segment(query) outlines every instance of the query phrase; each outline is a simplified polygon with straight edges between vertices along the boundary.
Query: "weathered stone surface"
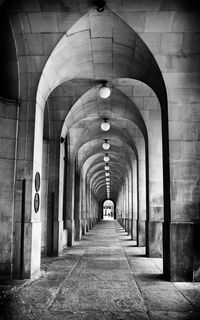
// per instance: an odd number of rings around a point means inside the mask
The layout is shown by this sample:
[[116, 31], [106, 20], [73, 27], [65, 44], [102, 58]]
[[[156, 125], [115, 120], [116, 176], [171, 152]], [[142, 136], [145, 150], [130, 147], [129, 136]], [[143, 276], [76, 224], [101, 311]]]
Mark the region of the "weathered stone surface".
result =
[[0, 320], [23, 320], [27, 319], [56, 320], [72, 319], [81, 320], [146, 320], [150, 319], [157, 320], [171, 319], [176, 320], [197, 320], [199, 316], [199, 303], [200, 288], [199, 284], [170, 283], [163, 280], [162, 273], [162, 259], [147, 258], [143, 247], [136, 247], [130, 236], [115, 222], [104, 221], [97, 225], [72, 248], [68, 248], [63, 251], [62, 255], [56, 258], [43, 258], [41, 276], [38, 280], [30, 281], [2, 281], [0, 285]]

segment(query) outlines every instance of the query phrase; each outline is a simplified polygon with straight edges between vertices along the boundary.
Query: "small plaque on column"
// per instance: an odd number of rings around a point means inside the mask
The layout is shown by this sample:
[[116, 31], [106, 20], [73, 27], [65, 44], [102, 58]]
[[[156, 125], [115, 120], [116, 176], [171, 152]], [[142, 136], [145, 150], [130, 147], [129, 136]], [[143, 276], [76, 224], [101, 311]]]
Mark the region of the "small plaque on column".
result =
[[38, 193], [36, 193], [34, 199], [34, 208], [36, 214], [39, 210], [40, 202], [40, 198]]
[[36, 172], [35, 177], [35, 188], [36, 192], [38, 192], [40, 188], [40, 173], [38, 172]]

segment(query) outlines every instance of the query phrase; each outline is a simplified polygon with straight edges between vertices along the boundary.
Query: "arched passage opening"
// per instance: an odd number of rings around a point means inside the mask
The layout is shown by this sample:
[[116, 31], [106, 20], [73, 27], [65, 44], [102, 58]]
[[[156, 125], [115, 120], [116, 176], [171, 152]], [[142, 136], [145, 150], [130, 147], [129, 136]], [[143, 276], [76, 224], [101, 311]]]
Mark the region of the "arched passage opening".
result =
[[[110, 121], [113, 135], [109, 137], [112, 143], [111, 155], [112, 183], [110, 191], [123, 216], [122, 222], [127, 230], [131, 218], [139, 233], [138, 241], [146, 240], [149, 257], [156, 252], [159, 232], [164, 224], [165, 236], [164, 247], [165, 275], [174, 274], [174, 279], [193, 277], [193, 269], [197, 271], [199, 264], [198, 254], [193, 251], [189, 259], [184, 259], [184, 255], [196, 240], [197, 228], [199, 221], [199, 159], [198, 155], [199, 131], [198, 111], [199, 107], [199, 75], [196, 66], [198, 36], [199, 26], [194, 21], [193, 16], [187, 20], [186, 27], [184, 21], [191, 13], [178, 12], [180, 8], [185, 9], [185, 4], [178, 6], [177, 13], [164, 11], [173, 7], [171, 4], [150, 6], [145, 3], [126, 1], [116, 2], [109, 1], [103, 13], [93, 10], [88, 11], [93, 5], [92, 1], [79, 5], [72, 5], [73, 1], [67, 1], [73, 12], [71, 20], [71, 9], [64, 20], [65, 13], [59, 14], [65, 7], [57, 5], [51, 7], [38, 1], [32, 3], [21, 0], [12, 5], [10, 1], [5, 1], [5, 16], [1, 17], [2, 25], [2, 41], [1, 64], [3, 83], [0, 88], [2, 96], [20, 97], [20, 107], [17, 102], [14, 108], [3, 103], [1, 115], [1, 164], [2, 190], [1, 195], [2, 207], [1, 222], [3, 231], [5, 225], [9, 225], [9, 230], [12, 234], [10, 239], [2, 233], [1, 238], [7, 249], [0, 265], [14, 274], [19, 274], [20, 254], [26, 253], [25, 275], [37, 275], [39, 263], [40, 231], [42, 235], [42, 249], [45, 255], [46, 230], [42, 227], [48, 224], [47, 213], [52, 226], [52, 251], [56, 254], [61, 250], [66, 233], [84, 220], [88, 227], [98, 210], [98, 206], [105, 198], [107, 190], [101, 162], [102, 154], [95, 144], [102, 143], [103, 136], [98, 134], [98, 126], [105, 116]], [[142, 28], [137, 35], [134, 31], [136, 20], [131, 18], [135, 13], [126, 14], [130, 5], [135, 10], [144, 9]], [[96, 90], [96, 98], [103, 79], [111, 89], [111, 97], [106, 101], [93, 98]], [[146, 138], [140, 126], [134, 107], [131, 112], [127, 112], [126, 96], [133, 102], [143, 119], [147, 130]], [[18, 240], [23, 238], [23, 224], [20, 218], [22, 201], [25, 205], [25, 240], [19, 247]], [[42, 182], [39, 194], [35, 188], [34, 181], [39, 172]], [[69, 113], [73, 114], [63, 137], [61, 136], [62, 128]], [[127, 24], [108, 8], [117, 8]], [[70, 219], [64, 219], [68, 206], [72, 209]], [[40, 209], [35, 211], [34, 203], [40, 196]], [[163, 76], [167, 86], [169, 101], [168, 107]], [[64, 161], [64, 175], [58, 167]], [[60, 137], [64, 139], [66, 148], [62, 148]], [[63, 208], [59, 197], [63, 191]], [[150, 52], [141, 39], [145, 41], [151, 48]], [[168, 23], [160, 23], [165, 15]], [[123, 153], [118, 151], [124, 141]], [[169, 162], [171, 184], [169, 189]], [[84, 218], [79, 213], [85, 209]], [[117, 95], [116, 90], [121, 91], [123, 95]], [[160, 177], [164, 175], [164, 187]], [[146, 229], [146, 238], [141, 231]], [[75, 148], [80, 139], [82, 144]], [[17, 80], [17, 66], [20, 72]], [[7, 199], [10, 205], [3, 205]], [[164, 189], [164, 202], [162, 194], [161, 189]], [[154, 27], [158, 20], [158, 30]], [[170, 142], [170, 162], [168, 148]], [[91, 136], [96, 130], [95, 139]], [[170, 133], [168, 138], [168, 120]], [[21, 95], [16, 95], [19, 88]], [[152, 92], [147, 95], [149, 87]], [[137, 131], [143, 136], [143, 141]], [[123, 164], [119, 165], [121, 157]], [[59, 187], [63, 181], [64, 187]], [[84, 200], [82, 205], [80, 199]]]
[[[115, 36], [113, 41], [111, 34], [109, 42], [102, 35], [89, 37], [95, 31], [93, 24], [89, 24], [90, 33], [86, 30], [81, 30], [82, 22], [86, 23], [96, 17], [96, 13], [92, 10], [80, 19], [78, 30], [74, 25], [59, 42], [46, 64], [38, 86], [36, 110], [36, 128], [41, 122], [50, 103], [50, 112], [52, 116], [51, 120], [55, 130], [54, 135], [51, 139], [52, 151], [55, 158], [54, 169], [51, 173], [52, 183], [47, 193], [55, 192], [54, 203], [49, 202], [53, 210], [55, 230], [55, 252], [59, 252], [63, 245], [63, 229], [67, 230], [68, 245], [73, 245], [76, 224], [80, 235], [81, 225], [85, 224], [87, 230], [92, 224], [93, 214], [90, 208], [94, 208], [95, 216], [100, 209], [102, 201], [106, 198], [106, 190], [103, 180], [103, 171], [95, 182], [93, 178], [100, 168], [94, 160], [84, 157], [97, 141], [101, 143], [105, 140], [109, 140], [114, 147], [125, 145], [124, 151], [127, 155], [124, 168], [119, 158], [111, 163], [115, 169], [110, 194], [116, 202], [119, 197], [121, 191], [124, 195], [123, 219], [125, 228], [135, 231], [138, 242], [142, 245], [148, 241], [150, 227], [146, 222], [149, 217], [149, 145], [147, 127], [144, 120], [145, 111], [140, 110], [128, 96], [127, 92], [129, 81], [141, 80], [152, 88], [158, 96], [157, 100], [160, 101], [161, 112], [160, 123], [165, 122], [159, 129], [164, 131], [161, 140], [163, 140], [163, 158], [165, 174], [164, 192], [166, 200], [168, 193], [168, 148], [166, 94], [163, 79], [152, 55], [137, 34], [131, 29], [116, 15], [108, 10], [99, 17], [99, 24], [102, 19], [112, 19]], [[103, 48], [112, 54], [112, 71], [108, 66], [111, 61], [101, 62], [101, 69], [95, 61], [92, 66], [88, 60], [93, 59], [95, 51], [100, 57], [104, 52]], [[112, 89], [111, 97], [106, 101], [99, 99], [98, 93], [102, 78], [106, 79], [107, 83]], [[99, 132], [99, 125], [104, 118], [108, 118], [112, 123], [111, 133], [103, 134]], [[42, 146], [41, 135], [43, 131], [43, 125], [35, 129], [35, 146]], [[41, 164], [41, 155], [34, 148], [34, 170], [40, 170]], [[123, 44], [123, 36], [116, 40], [118, 27], [129, 35], [127, 42]], [[136, 164], [127, 152], [129, 147], [135, 155]], [[72, 90], [73, 94], [66, 99], [68, 90]], [[73, 57], [66, 56], [66, 52], [73, 52]], [[75, 200], [78, 194], [80, 200], [78, 206]], [[168, 214], [169, 207], [164, 206], [164, 211]], [[68, 182], [65, 189], [63, 178]], [[135, 227], [133, 227], [134, 221], [134, 209], [135, 211]], [[60, 141], [69, 141], [67, 145]], [[84, 46], [86, 53], [81, 53]], [[141, 51], [146, 58], [142, 59]], [[54, 101], [56, 96], [57, 98], [55, 108]], [[138, 129], [133, 129], [133, 123]], [[124, 82], [125, 94], [123, 90], [123, 81]], [[131, 84], [132, 91], [135, 84]], [[155, 82], [155, 78], [161, 80]], [[158, 163], [162, 168], [162, 162]], [[82, 168], [80, 165], [83, 159]], [[69, 63], [73, 59], [73, 64]], [[115, 173], [119, 171], [119, 176]], [[62, 211], [66, 208], [66, 212]], [[158, 230], [154, 228], [150, 230]]]
[[112, 220], [116, 219], [115, 209], [115, 205], [113, 201], [109, 199], [110, 200], [105, 200], [103, 203], [103, 220]]

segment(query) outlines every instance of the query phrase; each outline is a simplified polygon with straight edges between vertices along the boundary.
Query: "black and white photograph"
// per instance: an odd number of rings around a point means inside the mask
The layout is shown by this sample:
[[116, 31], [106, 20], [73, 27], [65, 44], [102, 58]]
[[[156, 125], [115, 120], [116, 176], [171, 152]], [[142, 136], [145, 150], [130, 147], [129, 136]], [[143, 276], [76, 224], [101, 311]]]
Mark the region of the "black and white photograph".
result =
[[0, 221], [0, 320], [200, 320], [200, 0], [0, 0]]

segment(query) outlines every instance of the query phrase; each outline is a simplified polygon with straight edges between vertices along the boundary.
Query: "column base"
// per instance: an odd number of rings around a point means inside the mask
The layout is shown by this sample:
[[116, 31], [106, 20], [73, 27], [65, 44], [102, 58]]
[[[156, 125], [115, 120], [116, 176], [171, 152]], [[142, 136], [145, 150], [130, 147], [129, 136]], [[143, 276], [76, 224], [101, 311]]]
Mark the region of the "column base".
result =
[[192, 223], [170, 222], [172, 223], [165, 222], [163, 226], [164, 248], [164, 257], [163, 261], [164, 265], [164, 276], [167, 280], [172, 281], [200, 281], [200, 249], [199, 245], [200, 241], [200, 223]]
[[90, 231], [92, 228], [92, 219], [90, 217], [88, 220], [89, 226]]
[[128, 234], [129, 232], [129, 220], [127, 217], [125, 220], [125, 230]]
[[121, 227], [123, 227], [122, 224], [122, 218], [118, 218], [117, 220]]
[[142, 220], [138, 220], [137, 223], [137, 245], [140, 246], [145, 246], [146, 244], [146, 221]]
[[86, 231], [88, 234], [89, 230], [89, 219], [86, 219]]
[[131, 237], [131, 240], [133, 240], [133, 234], [132, 230], [133, 228], [132, 223], [132, 219], [129, 219], [128, 229], [128, 233]]
[[76, 218], [75, 223], [75, 239], [76, 241], [80, 241], [81, 239], [82, 231], [82, 227], [81, 220], [77, 220]]
[[68, 238], [67, 236], [68, 240], [67, 238], [67, 244], [68, 246], [72, 246], [74, 245], [75, 229], [74, 220], [66, 220], [67, 234]]
[[132, 240], [137, 241], [137, 220], [135, 219], [133, 219], [132, 224], [132, 238], [133, 236]]
[[87, 224], [86, 219], [82, 219], [81, 221], [82, 229], [82, 235], [86, 235], [86, 226]]
[[146, 253], [147, 257], [160, 258], [163, 256], [163, 225], [162, 221], [148, 221], [147, 224], [147, 249]]

